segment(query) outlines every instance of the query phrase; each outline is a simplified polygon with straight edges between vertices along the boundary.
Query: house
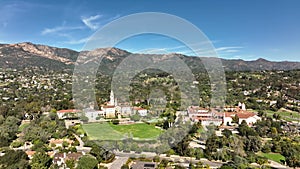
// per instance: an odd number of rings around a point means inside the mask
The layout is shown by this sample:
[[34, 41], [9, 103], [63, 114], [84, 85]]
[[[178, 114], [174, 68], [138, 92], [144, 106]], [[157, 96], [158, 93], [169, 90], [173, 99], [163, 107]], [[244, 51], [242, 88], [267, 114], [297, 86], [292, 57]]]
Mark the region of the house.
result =
[[247, 125], [251, 126], [259, 120], [261, 120], [261, 118], [254, 113], [252, 112], [249, 112], [245, 113], [241, 113], [236, 115], [239, 117], [239, 124], [242, 123], [243, 120], [245, 120], [247, 124]]
[[147, 116], [148, 110], [140, 107], [134, 107], [133, 109], [135, 114], [139, 114], [141, 116]]
[[244, 119], [249, 126], [250, 126], [257, 122], [257, 121], [261, 119], [260, 117], [255, 114], [257, 113], [249, 112], [247, 111], [244, 103], [239, 103], [238, 106], [234, 107], [225, 107], [223, 113], [221, 110], [213, 109], [202, 108], [198, 106], [192, 106], [188, 107], [187, 112], [188, 112], [188, 116], [192, 121], [197, 122], [201, 122], [201, 124], [205, 126], [206, 125], [215, 124], [213, 125], [219, 126], [223, 124], [226, 125], [232, 125], [233, 118], [236, 116], [239, 118], [239, 125]]
[[65, 121], [65, 125], [68, 130], [70, 126], [73, 126], [78, 124], [82, 124], [82, 121], [74, 119], [75, 120], [63, 120]]
[[102, 106], [102, 108], [101, 108], [106, 119], [107, 118], [115, 118], [116, 116], [116, 107], [113, 105], [104, 105], [106, 106]]
[[187, 113], [189, 117], [189, 118], [193, 119], [195, 117], [209, 116], [209, 110], [208, 108], [204, 108], [197, 106], [191, 106], [187, 108]]
[[123, 116], [129, 116], [133, 114], [133, 108], [129, 106], [118, 106], [117, 108], [117, 112], [121, 112], [119, 113]]
[[134, 163], [131, 167], [133, 169], [155, 169], [157, 166], [158, 165], [154, 162], [146, 162], [138, 161]]
[[55, 153], [54, 157], [53, 158], [53, 163], [58, 165], [60, 168], [64, 168], [66, 167], [65, 164], [67, 160], [71, 160], [71, 159], [76, 161], [80, 160], [78, 159], [84, 155], [84, 154], [80, 152], [73, 153], [69, 152], [70, 153]]
[[25, 151], [25, 152], [30, 160], [34, 157], [32, 156], [37, 152], [35, 151], [27, 150], [29, 151]]
[[198, 106], [189, 106], [187, 110], [188, 116], [192, 121], [197, 122], [201, 122], [202, 125], [206, 126], [212, 124], [216, 125], [217, 126], [221, 125], [223, 122], [223, 114], [215, 110], [211, 110], [207, 108], [203, 108]]
[[88, 117], [89, 121], [88, 119], [89, 122], [93, 122], [97, 121], [100, 117], [103, 117], [104, 119], [105, 115], [105, 111], [90, 109], [85, 109], [84, 112], [85, 116]]
[[66, 110], [61, 110], [57, 111], [57, 115], [59, 119], [74, 119], [78, 118], [79, 115], [77, 114], [81, 113], [81, 111], [76, 109], [70, 109]]
[[224, 112], [225, 116], [224, 117], [224, 123], [225, 125], [229, 124], [227, 125], [232, 125], [233, 118], [236, 116], [238, 117], [239, 121], [238, 123], [241, 124], [243, 120], [246, 121], [247, 125], [251, 126], [259, 120], [261, 120], [261, 118], [254, 113], [253, 112], [249, 112], [244, 110], [236, 109], [236, 111], [232, 112]]

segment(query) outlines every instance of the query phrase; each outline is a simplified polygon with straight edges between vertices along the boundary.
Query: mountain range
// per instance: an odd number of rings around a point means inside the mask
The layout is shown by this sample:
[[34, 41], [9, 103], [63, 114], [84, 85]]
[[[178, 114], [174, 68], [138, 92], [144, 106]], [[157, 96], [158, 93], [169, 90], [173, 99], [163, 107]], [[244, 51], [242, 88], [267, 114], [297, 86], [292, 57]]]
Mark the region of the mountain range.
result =
[[[0, 44], [0, 68], [5, 69], [9, 68], [18, 69], [23, 69], [33, 67], [40, 67], [51, 70], [65, 70], [67, 69], [72, 70], [74, 66], [79, 55], [84, 56], [80, 58], [86, 58], [83, 62], [98, 62], [95, 57], [89, 57], [94, 56], [103, 55], [104, 57], [101, 63], [107, 70], [116, 68], [121, 61], [127, 56], [131, 55], [132, 53], [121, 49], [115, 48], [101, 48], [90, 51], [86, 51], [78, 52], [70, 49], [64, 48], [60, 48], [37, 44], [35, 44], [28, 42], [23, 43], [11, 44]], [[270, 61], [263, 59], [259, 59], [251, 61], [246, 61], [239, 59], [234, 60], [228, 59], [221, 59], [223, 66], [226, 71], [247, 71], [270, 70], [289, 70], [300, 69], [300, 62], [288, 62], [290, 61], [276, 62]], [[187, 56], [180, 54], [168, 54], [171, 55], [177, 55], [194, 71], [200, 71], [204, 70], [203, 64], [201, 62], [201, 57], [197, 57]], [[144, 54], [132, 54], [135, 55], [146, 55]], [[163, 59], [165, 55], [161, 55], [162, 60]]]

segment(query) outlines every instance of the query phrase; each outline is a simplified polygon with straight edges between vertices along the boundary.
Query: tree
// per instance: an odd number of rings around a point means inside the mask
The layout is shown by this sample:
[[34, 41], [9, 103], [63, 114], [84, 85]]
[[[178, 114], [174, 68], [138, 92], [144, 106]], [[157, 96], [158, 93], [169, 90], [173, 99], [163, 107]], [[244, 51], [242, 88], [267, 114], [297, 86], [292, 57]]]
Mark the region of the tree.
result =
[[173, 169], [185, 169], [187, 168], [179, 165], [175, 165], [175, 168]]
[[119, 120], [117, 119], [113, 119], [112, 122], [114, 125], [118, 125], [119, 124]]
[[277, 128], [275, 127], [271, 127], [270, 131], [271, 133], [271, 135], [273, 138], [277, 136], [278, 134]]
[[88, 123], [89, 118], [87, 116], [83, 115], [81, 117], [80, 115], [80, 120], [86, 123], [87, 121]]
[[11, 169], [25, 169], [29, 168], [28, 159], [29, 161], [27, 154], [23, 151], [19, 151], [9, 150], [4, 154], [6, 155], [0, 156], [0, 168]]
[[195, 157], [197, 160], [201, 160], [199, 159], [202, 158], [204, 154], [203, 153], [203, 149], [199, 148], [196, 148], [195, 151]]
[[32, 169], [46, 169], [50, 167], [52, 162], [51, 158], [44, 152], [36, 152], [33, 156], [32, 161], [31, 159], [31, 164], [30, 164]]
[[223, 135], [227, 138], [229, 138], [232, 134], [232, 132], [230, 130], [226, 129], [225, 128], [222, 132]]
[[268, 143], [266, 143], [262, 148], [262, 152], [265, 153], [270, 153], [271, 151], [271, 145]]
[[131, 120], [136, 121], [138, 121], [142, 118], [137, 114], [133, 114], [135, 115], [130, 116]]
[[77, 169], [97, 169], [97, 166], [98, 162], [95, 157], [94, 157], [90, 155], [86, 155], [82, 156], [79, 160], [77, 165]]
[[293, 154], [290, 156], [286, 157], [286, 161], [288, 166], [296, 168], [296, 167], [300, 167], [300, 156], [298, 152], [297, 154]]
[[274, 113], [273, 116], [274, 119], [278, 120], [282, 119], [281, 118], [280, 114], [276, 113]]
[[153, 157], [153, 161], [155, 162], [159, 162], [160, 161], [160, 157], [157, 155]]
[[188, 150], [190, 139], [188, 136], [184, 137], [176, 146], [176, 147], [173, 148], [175, 151], [176, 152], [180, 155], [183, 156], [187, 155], [188, 151]]
[[16, 133], [17, 133], [20, 122], [21, 121], [17, 118], [12, 116], [8, 116], [4, 122], [0, 125], [0, 138], [6, 138], [8, 142], [9, 140], [9, 142], [16, 138]]
[[279, 109], [285, 106], [285, 102], [286, 101], [282, 100], [282, 98], [278, 98], [276, 104], [276, 108]]
[[168, 165], [169, 161], [165, 159], [163, 159], [158, 166], [160, 168], [166, 168]]
[[232, 119], [232, 122], [238, 124], [239, 122], [239, 118], [236, 114]]
[[245, 149], [247, 151], [253, 152], [257, 152], [260, 151], [262, 143], [261, 142], [260, 138], [257, 136], [248, 136], [248, 137], [244, 139]]
[[95, 144], [92, 147], [92, 148], [90, 152], [91, 155], [95, 156], [98, 162], [100, 163], [100, 162], [113, 160], [115, 156], [114, 155], [114, 154], [109, 151], [108, 151], [101, 147]]
[[263, 165], [268, 163], [268, 159], [265, 157], [258, 157], [256, 161], [256, 163], [262, 166], [263, 166]]
[[267, 114], [263, 111], [259, 110], [258, 112], [258, 116], [261, 117], [266, 117]]
[[243, 120], [241, 124], [240, 124], [238, 129], [239, 133], [239, 135], [244, 136], [254, 136], [258, 134], [254, 131], [256, 130], [254, 130], [248, 126], [245, 120]]
[[206, 143], [205, 147], [206, 145], [205, 153], [206, 151], [205, 155], [206, 155], [208, 159], [210, 159], [214, 156], [212, 156], [216, 151], [217, 153], [217, 150], [219, 147], [218, 148], [219, 144], [219, 138], [214, 134], [212, 135], [207, 139]]
[[75, 167], [75, 163], [77, 162], [73, 159], [69, 159], [67, 160], [66, 161], [66, 166], [70, 169], [74, 169]]
[[129, 169], [129, 166], [127, 164], [123, 164], [125, 165], [122, 165], [121, 169]]
[[246, 156], [246, 154], [244, 148], [245, 145], [244, 144], [242, 137], [238, 136], [234, 136], [231, 140], [230, 144], [229, 142], [229, 147], [232, 149], [235, 155], [242, 156], [242, 157]]

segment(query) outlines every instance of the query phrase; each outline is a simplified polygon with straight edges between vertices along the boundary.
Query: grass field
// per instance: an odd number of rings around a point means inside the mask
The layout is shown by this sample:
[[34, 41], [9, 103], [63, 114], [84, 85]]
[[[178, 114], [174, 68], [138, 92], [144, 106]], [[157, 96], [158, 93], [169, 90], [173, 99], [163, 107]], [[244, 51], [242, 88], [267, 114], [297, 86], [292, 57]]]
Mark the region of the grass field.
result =
[[83, 130], [88, 134], [89, 139], [96, 140], [120, 140], [124, 138], [132, 136], [135, 139], [141, 140], [150, 139], [156, 139], [162, 132], [161, 130], [154, 127], [154, 126], [143, 123], [134, 124], [126, 125], [115, 125], [108, 123], [91, 123], [89, 124], [83, 124], [82, 126]]
[[[281, 109], [275, 112], [276, 111], [266, 110], [263, 111], [267, 113], [267, 116], [272, 117], [274, 113], [276, 113], [280, 115], [281, 117], [281, 119], [288, 121], [298, 121], [298, 117], [300, 120], [300, 114], [296, 113], [298, 112], [292, 111], [286, 111]], [[258, 110], [253, 110], [256, 112], [258, 112]]]
[[264, 153], [260, 152], [258, 155], [268, 158], [268, 159], [276, 162], [281, 163], [280, 159], [281, 160], [285, 160], [285, 157], [278, 153]]
[[270, 110], [266, 110], [268, 116], [273, 116], [274, 113], [276, 113], [280, 115], [281, 115], [282, 119], [286, 120], [287, 121], [297, 121], [299, 117], [300, 117], [298, 113], [293, 111], [288, 112], [283, 110], [279, 110], [276, 112]]
[[29, 123], [23, 123], [25, 124], [21, 124], [18, 129], [18, 131], [22, 132], [23, 130], [24, 129], [30, 125]]

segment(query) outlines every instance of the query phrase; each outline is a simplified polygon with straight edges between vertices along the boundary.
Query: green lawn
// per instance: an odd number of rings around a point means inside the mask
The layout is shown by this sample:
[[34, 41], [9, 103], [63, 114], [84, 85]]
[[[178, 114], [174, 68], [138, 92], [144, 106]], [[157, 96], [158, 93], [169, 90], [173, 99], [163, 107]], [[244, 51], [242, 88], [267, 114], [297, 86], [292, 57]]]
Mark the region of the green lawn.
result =
[[92, 123], [88, 124], [83, 124], [83, 129], [87, 134], [89, 138], [89, 139], [96, 140], [120, 140], [131, 136], [135, 139], [143, 140], [144, 139], [156, 139], [162, 132], [161, 130], [154, 127], [154, 126], [143, 123], [134, 124], [126, 125], [115, 125], [108, 123]]
[[281, 160], [285, 160], [285, 157], [278, 153], [263, 153], [261, 152], [257, 155], [262, 156], [268, 158], [268, 159], [276, 162], [281, 163], [280, 159]]
[[286, 120], [287, 121], [297, 121], [299, 117], [300, 117], [298, 113], [293, 111], [289, 112], [281, 110], [279, 110], [276, 112], [270, 110], [266, 110], [268, 116], [273, 116], [274, 113], [276, 113], [280, 115], [281, 115], [282, 119]]
[[[267, 113], [267, 116], [272, 117], [274, 113], [280, 114], [281, 118], [282, 119], [288, 121], [298, 121], [298, 117], [300, 120], [300, 114], [298, 114], [298, 113], [294, 111], [290, 111], [290, 112], [280, 109], [281, 110], [275, 111], [277, 112], [269, 110], [265, 110], [263, 111]], [[253, 110], [254, 112], [258, 112], [258, 110]]]
[[25, 124], [21, 124], [18, 129], [18, 131], [22, 132], [23, 130], [24, 129], [30, 125], [29, 123], [23, 123]]

